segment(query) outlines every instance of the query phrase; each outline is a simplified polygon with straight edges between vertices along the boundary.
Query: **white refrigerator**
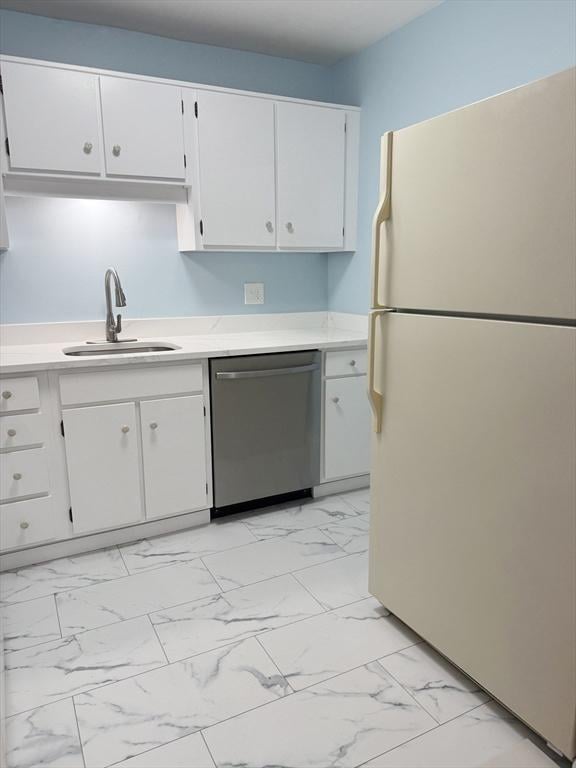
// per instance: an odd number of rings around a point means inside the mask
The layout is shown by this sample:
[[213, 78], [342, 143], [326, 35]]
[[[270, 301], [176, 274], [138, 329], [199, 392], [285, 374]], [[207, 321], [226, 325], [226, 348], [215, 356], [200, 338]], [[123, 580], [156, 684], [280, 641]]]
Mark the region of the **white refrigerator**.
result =
[[576, 69], [572, 69], [382, 137], [381, 197], [374, 222], [369, 388], [373, 412], [370, 591], [389, 609], [567, 757], [576, 755]]

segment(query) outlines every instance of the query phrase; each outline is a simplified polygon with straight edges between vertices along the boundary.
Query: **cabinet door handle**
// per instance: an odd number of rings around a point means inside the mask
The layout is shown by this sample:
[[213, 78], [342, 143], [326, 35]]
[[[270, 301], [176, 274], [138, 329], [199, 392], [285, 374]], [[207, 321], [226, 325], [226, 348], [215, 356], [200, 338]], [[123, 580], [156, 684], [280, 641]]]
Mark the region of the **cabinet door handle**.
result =
[[265, 227], [266, 225], [266, 230], [270, 233], [274, 232], [273, 231], [273, 225], [271, 221], [267, 221]]
[[293, 233], [294, 231], [294, 227], [293, 223], [289, 221], [289, 222], [286, 223], [286, 228], [289, 233]]
[[127, 425], [123, 425], [121, 428], [122, 433], [126, 434], [127, 433], [130, 431], [130, 427]]
[[335, 396], [333, 397], [332, 398], [332, 402], [335, 402], [333, 403], [338, 404], [340, 401], [340, 397], [336, 396]]
[[11, 428], [7, 430], [7, 433], [9, 437], [13, 437], [16, 436], [16, 430], [12, 428]]
[[88, 155], [91, 154], [93, 148], [93, 144], [90, 142], [85, 142], [83, 148], [83, 152]]
[[354, 359], [350, 361], [350, 366], [354, 367], [356, 366], [356, 362]]
[[113, 146], [112, 150], [112, 154], [116, 157], [118, 157], [120, 155], [121, 151], [121, 146], [116, 144], [116, 145]]
[[26, 521], [22, 521], [20, 524], [20, 528], [24, 530], [28, 528], [29, 527], [29, 523]]
[[12, 397], [12, 392], [7, 390], [2, 392], [2, 396], [4, 399], [8, 399]]
[[151, 430], [156, 430], [158, 427], [158, 423], [156, 422], [151, 422], [150, 425], [149, 424]]
[[22, 479], [22, 474], [18, 472], [17, 472], [13, 474], [13, 479], [17, 481], [21, 479]]

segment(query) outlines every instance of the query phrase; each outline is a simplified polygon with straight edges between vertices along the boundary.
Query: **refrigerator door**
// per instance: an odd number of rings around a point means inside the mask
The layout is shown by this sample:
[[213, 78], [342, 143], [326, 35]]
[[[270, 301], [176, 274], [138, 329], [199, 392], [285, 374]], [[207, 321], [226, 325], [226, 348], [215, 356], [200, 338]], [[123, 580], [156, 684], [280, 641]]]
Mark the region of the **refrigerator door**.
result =
[[574, 757], [576, 710], [576, 487], [576, 329], [570, 327], [393, 313], [375, 317], [375, 387], [383, 392], [381, 432], [373, 436], [370, 590], [384, 605], [569, 757]]
[[[576, 69], [572, 69], [388, 135], [383, 144], [380, 216], [374, 225], [382, 240], [373, 307], [390, 307], [550, 318], [576, 318]], [[391, 158], [387, 149], [391, 138]]]

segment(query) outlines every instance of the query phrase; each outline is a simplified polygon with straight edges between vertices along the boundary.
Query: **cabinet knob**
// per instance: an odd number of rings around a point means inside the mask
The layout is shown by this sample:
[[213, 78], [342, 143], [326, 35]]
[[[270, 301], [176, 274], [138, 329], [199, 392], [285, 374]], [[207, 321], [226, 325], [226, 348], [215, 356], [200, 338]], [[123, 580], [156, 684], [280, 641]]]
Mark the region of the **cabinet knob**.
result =
[[24, 530], [28, 528], [29, 527], [29, 523], [26, 521], [22, 521], [20, 524], [20, 528]]
[[12, 428], [11, 428], [7, 430], [7, 433], [9, 437], [13, 437], [16, 436], [16, 430]]
[[158, 428], [158, 423], [156, 422], [151, 422], [149, 426], [150, 426], [150, 429], [155, 430]]
[[350, 361], [350, 366], [354, 367], [356, 366], [356, 362], [354, 359]]
[[127, 425], [123, 425], [121, 428], [122, 433], [127, 433], [130, 431], [130, 427]]
[[266, 224], [266, 230], [270, 233], [274, 232], [273, 231], [273, 225], [271, 221], [267, 221]]
[[112, 150], [112, 154], [116, 157], [118, 157], [120, 155], [121, 151], [121, 146], [116, 144], [116, 145], [113, 146]]
[[22, 474], [18, 472], [17, 472], [13, 474], [13, 479], [18, 481], [19, 480], [22, 478]]
[[11, 398], [12, 396], [12, 392], [7, 390], [2, 392], [2, 398], [7, 399]]
[[85, 142], [83, 148], [83, 152], [88, 155], [91, 154], [93, 148], [93, 144], [89, 142]]
[[286, 223], [286, 228], [289, 233], [293, 233], [294, 232], [294, 228], [293, 223], [289, 221], [289, 222]]
[[333, 403], [338, 404], [340, 401], [340, 397], [336, 396], [335, 396], [333, 397], [332, 398], [332, 402], [335, 402]]

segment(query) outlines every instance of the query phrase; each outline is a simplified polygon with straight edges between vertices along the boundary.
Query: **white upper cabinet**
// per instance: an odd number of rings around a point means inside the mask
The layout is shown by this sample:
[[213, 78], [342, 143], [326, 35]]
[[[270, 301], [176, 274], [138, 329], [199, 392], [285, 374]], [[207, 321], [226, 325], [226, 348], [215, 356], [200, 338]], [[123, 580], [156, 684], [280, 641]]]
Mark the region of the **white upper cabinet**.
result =
[[106, 173], [111, 176], [142, 177], [157, 179], [185, 179], [184, 143], [181, 92], [179, 86], [102, 76], [100, 80], [103, 120]]
[[198, 94], [198, 134], [201, 219], [203, 223], [203, 245], [214, 247], [275, 247], [274, 130], [274, 102], [266, 99], [206, 91]]
[[83, 174], [100, 174], [100, 162], [98, 92], [98, 76], [90, 73], [2, 61], [2, 76], [7, 134], [9, 145], [9, 169], [20, 171]]
[[279, 101], [276, 106], [278, 245], [282, 248], [338, 249], [344, 246], [344, 208], [346, 153], [346, 114], [343, 110]]

